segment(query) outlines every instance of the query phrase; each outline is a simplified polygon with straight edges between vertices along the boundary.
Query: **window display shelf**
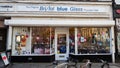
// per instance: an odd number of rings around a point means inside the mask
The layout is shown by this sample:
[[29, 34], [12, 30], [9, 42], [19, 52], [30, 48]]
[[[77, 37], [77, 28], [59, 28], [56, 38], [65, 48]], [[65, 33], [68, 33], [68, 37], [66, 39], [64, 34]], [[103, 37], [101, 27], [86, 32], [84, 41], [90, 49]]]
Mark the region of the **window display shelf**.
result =
[[35, 54], [23, 55], [11, 55], [14, 56], [46, 56], [55, 55], [55, 53], [51, 53], [53, 54], [41, 54], [37, 55], [39, 54]]
[[89, 53], [85, 54], [79, 54], [69, 53], [72, 55], [112, 55], [112, 53], [102, 53], [90, 54]]

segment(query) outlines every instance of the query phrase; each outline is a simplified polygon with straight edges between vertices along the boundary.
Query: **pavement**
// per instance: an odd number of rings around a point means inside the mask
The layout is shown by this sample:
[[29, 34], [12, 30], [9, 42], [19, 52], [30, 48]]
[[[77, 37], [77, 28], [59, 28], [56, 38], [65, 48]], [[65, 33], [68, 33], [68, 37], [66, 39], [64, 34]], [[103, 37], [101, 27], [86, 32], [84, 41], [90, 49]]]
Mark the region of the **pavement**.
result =
[[[11, 63], [6, 67], [5, 66], [3, 61], [1, 59], [0, 61], [0, 68], [54, 68], [56, 65], [53, 65], [53, 62], [45, 63]], [[110, 67], [111, 68], [120, 68], [120, 63], [109, 63]], [[90, 68], [101, 68], [102, 63], [92, 63], [92, 67]], [[77, 63], [77, 68], [81, 68], [79, 67], [83, 65], [86, 63]], [[57, 64], [61, 64], [66, 62], [60, 62]], [[64, 67], [56, 67], [59, 68], [66, 68]], [[76, 68], [74, 67], [69, 67], [72, 68]], [[70, 64], [75, 64], [73, 63], [72, 63]]]
[[[52, 64], [54, 63], [14, 63], [10, 64], [7, 68], [54, 68], [56, 66]], [[110, 68], [120, 68], [120, 63], [108, 63], [110, 64]], [[90, 68], [101, 68], [102, 63], [92, 63], [92, 67]], [[78, 63], [77, 66], [77, 68], [80, 68], [80, 65], [86, 64], [84, 63]], [[60, 67], [61, 68], [66, 68], [64, 67]], [[72, 67], [70, 68], [74, 68], [76, 67]], [[61, 64], [60, 62], [59, 64]], [[0, 66], [0, 68], [1, 68], [1, 67]], [[58, 67], [58, 68], [59, 68], [59, 67]]]
[[5, 66], [3, 61], [0, 59], [0, 68], [4, 68], [4, 66]]

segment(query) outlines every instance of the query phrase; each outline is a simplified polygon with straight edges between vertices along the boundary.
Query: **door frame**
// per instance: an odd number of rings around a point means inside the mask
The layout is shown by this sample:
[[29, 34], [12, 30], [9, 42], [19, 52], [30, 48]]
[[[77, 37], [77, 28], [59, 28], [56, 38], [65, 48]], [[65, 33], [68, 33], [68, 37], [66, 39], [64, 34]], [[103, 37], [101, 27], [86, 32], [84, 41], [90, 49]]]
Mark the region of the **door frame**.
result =
[[[67, 57], [69, 57], [69, 28], [55, 28], [55, 60], [67, 60]], [[57, 51], [57, 35], [60, 34], [66, 34], [66, 45], [67, 43], [66, 48], [66, 54], [58, 54]], [[62, 56], [62, 57], [61, 58], [61, 56]]]

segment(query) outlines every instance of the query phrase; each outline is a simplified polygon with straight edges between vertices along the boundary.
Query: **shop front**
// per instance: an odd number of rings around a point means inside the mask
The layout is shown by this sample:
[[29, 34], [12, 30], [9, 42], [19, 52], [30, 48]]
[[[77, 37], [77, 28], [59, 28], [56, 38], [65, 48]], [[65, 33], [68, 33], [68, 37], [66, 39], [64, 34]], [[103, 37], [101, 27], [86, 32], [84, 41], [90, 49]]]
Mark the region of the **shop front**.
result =
[[[108, 60], [111, 62], [112, 60], [112, 56], [113, 48], [112, 44], [113, 40], [112, 38], [114, 22], [112, 21], [99, 21], [101, 22], [96, 24], [95, 25], [96, 21], [90, 21], [92, 22], [86, 21], [74, 21], [74, 23], [69, 20], [64, 21], [60, 20], [58, 22], [55, 20], [49, 20], [45, 21], [41, 20], [35, 23], [32, 23], [35, 20], [28, 20], [22, 24], [19, 24], [21, 21], [19, 20], [9, 20], [9, 25], [9, 29], [12, 30], [12, 52], [13, 61], [15, 62], [19, 61], [30, 61], [28, 62], [37, 61], [44, 61], [63, 60], [67, 60], [67, 57], [72, 57], [81, 61], [82, 61], [85, 59], [90, 59], [95, 61], [99, 59], [103, 59]], [[53, 22], [57, 22], [53, 24], [56, 26], [39, 26], [41, 25], [45, 25], [45, 22], [49, 22], [48, 21], [52, 23]], [[60, 25], [62, 24], [65, 22], [70, 24], [74, 24], [74, 25], [70, 26], [70, 25], [68, 26], [64, 24], [64, 26]], [[20, 26], [14, 26], [16, 25], [11, 23], [13, 22], [14, 23], [16, 22]], [[17, 59], [21, 57], [25, 60]], [[27, 22], [31, 23], [30, 25], [27, 25]], [[36, 24], [39, 23], [39, 25], [35, 26], [33, 25]], [[108, 24], [104, 24], [105, 22], [109, 22]], [[78, 24], [75, 22], [80, 22], [80, 24]], [[43, 21], [42, 23], [39, 22]], [[10, 27], [11, 26], [12, 24], [12, 27]], [[85, 25], [84, 27], [82, 26]], [[62, 21], [63, 23], [61, 23]], [[76, 23], [76, 26], [75, 24]], [[82, 24], [83, 23], [85, 24]], [[90, 24], [87, 24], [88, 23]], [[33, 26], [30, 26], [31, 25]]]
[[10, 41], [8, 44], [8, 49], [11, 45], [12, 53], [12, 59], [10, 59], [14, 62], [45, 62], [57, 60], [67, 60], [67, 57], [72, 57], [79, 60], [79, 61], [83, 61], [85, 59], [89, 59], [93, 61], [95, 61], [99, 59], [103, 59], [107, 60], [111, 62], [115, 60], [114, 55], [115, 50], [114, 43], [114, 26], [115, 24], [112, 18], [112, 12], [109, 12], [112, 10], [111, 5], [111, 3], [102, 3], [104, 4], [99, 3], [95, 7], [95, 4], [91, 2], [91, 4], [85, 5], [87, 4], [83, 4], [79, 3], [82, 5], [72, 3], [68, 3], [66, 6], [66, 3], [61, 3], [63, 4], [57, 2], [57, 5], [56, 3], [50, 4], [35, 4], [31, 6], [30, 4], [19, 4], [15, 6], [17, 7], [15, 11], [19, 13], [15, 16], [11, 16], [11, 19], [8, 20], [6, 19], [4, 24], [9, 26], [9, 29], [8, 33], [9, 35], [8, 40]]

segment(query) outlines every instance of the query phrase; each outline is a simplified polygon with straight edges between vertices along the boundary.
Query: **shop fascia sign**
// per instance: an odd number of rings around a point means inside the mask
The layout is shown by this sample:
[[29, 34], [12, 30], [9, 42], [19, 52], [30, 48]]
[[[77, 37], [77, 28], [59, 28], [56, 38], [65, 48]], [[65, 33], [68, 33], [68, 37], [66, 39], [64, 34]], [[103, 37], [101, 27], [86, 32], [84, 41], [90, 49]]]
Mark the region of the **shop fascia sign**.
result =
[[18, 10], [16, 11], [34, 11], [47, 12], [106, 12], [104, 7], [98, 6], [79, 6], [81, 7], [77, 6], [49, 6], [42, 5], [38, 6], [18, 6], [17, 8]]
[[44, 5], [19, 5], [15, 6], [9, 5], [3, 5], [1, 6], [0, 7], [0, 11], [19, 11], [23, 12], [21, 11], [30, 12], [36, 12], [34, 11], [41, 12], [107, 12], [105, 7], [104, 9], [104, 6], [64, 6], [60, 5], [62, 6], [58, 6]]
[[0, 11], [14, 11], [14, 9], [12, 5], [0, 5]]

